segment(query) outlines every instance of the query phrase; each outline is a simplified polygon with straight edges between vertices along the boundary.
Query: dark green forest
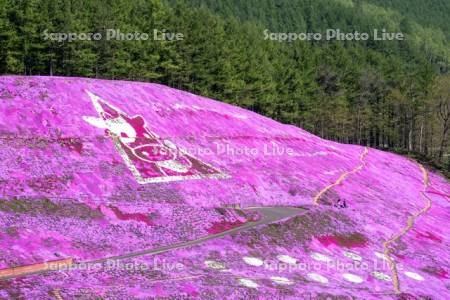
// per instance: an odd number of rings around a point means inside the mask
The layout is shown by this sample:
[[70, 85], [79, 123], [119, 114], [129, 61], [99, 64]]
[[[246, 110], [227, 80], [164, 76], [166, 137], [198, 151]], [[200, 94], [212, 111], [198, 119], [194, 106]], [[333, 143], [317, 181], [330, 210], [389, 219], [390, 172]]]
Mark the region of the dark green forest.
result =
[[[355, 143], [411, 155], [436, 166], [445, 172], [450, 170], [450, 75], [449, 70], [450, 48], [450, 0], [246, 0], [138, 0], [134, 1], [120, 0], [60, 0], [0, 0], [0, 74], [72, 76], [145, 81], [160, 83], [244, 107], [282, 122], [296, 125], [325, 138], [347, 143]], [[264, 31], [277, 32], [325, 32], [328, 28], [339, 29], [344, 32], [371, 32], [375, 29], [401, 32], [406, 36], [404, 41], [352, 41], [320, 40], [287, 42], [265, 39]], [[45, 38], [44, 33], [100, 33], [106, 37], [106, 29], [118, 29], [122, 32], [146, 32], [151, 37], [147, 40], [89, 40], [61, 41]], [[183, 33], [183, 40], [153, 40], [154, 29], [160, 32]]]

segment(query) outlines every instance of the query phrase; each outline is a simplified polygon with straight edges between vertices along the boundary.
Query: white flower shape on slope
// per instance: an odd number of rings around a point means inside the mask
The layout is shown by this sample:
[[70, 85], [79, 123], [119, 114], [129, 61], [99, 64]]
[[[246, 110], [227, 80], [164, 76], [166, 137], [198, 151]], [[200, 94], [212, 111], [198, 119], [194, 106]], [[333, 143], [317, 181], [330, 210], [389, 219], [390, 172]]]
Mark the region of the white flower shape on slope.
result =
[[225, 269], [225, 264], [221, 262], [212, 260], [207, 260], [204, 262], [207, 267], [214, 269], [220, 270]]
[[388, 275], [381, 272], [375, 271], [371, 273], [374, 277], [380, 280], [389, 281], [391, 281], [391, 277]]
[[362, 259], [363, 258], [359, 255], [355, 253], [347, 251], [345, 251], [344, 250], [343, 255], [355, 261], [361, 261]]
[[319, 274], [315, 273], [309, 273], [308, 272], [307, 277], [310, 279], [314, 281], [319, 282], [324, 284], [328, 283], [328, 279], [325, 277]]
[[252, 280], [251, 279], [243, 278], [239, 278], [238, 280], [239, 284], [250, 288], [257, 288], [258, 286], [258, 284]]
[[274, 277], [270, 277], [270, 278], [274, 283], [282, 285], [290, 285], [294, 283], [289, 279], [284, 277], [272, 276]]
[[312, 252], [310, 256], [312, 256], [310, 257], [317, 261], [326, 262], [330, 262], [333, 260], [327, 256], [320, 253], [314, 252]]
[[355, 283], [362, 283], [363, 281], [364, 280], [360, 277], [356, 275], [348, 273], [345, 273], [342, 275], [344, 279], [350, 282]]
[[277, 255], [277, 259], [281, 261], [282, 262], [289, 264], [291, 264], [295, 265], [297, 263], [297, 259], [287, 255]]
[[243, 257], [244, 262], [249, 265], [254, 266], [261, 266], [265, 263], [260, 259], [255, 257], [250, 257], [247, 256]]
[[375, 256], [381, 259], [386, 260], [387, 260], [384, 254], [379, 252], [374, 252]]
[[413, 272], [405, 271], [404, 274], [408, 277], [418, 281], [422, 281], [425, 279], [422, 276], [418, 274]]

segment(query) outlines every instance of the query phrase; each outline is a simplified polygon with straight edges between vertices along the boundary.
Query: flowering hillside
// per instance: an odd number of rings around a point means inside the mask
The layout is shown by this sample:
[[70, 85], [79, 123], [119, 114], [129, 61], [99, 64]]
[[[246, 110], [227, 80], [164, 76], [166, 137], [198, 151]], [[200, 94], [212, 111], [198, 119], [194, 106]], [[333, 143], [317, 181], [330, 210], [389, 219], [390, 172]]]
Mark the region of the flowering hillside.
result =
[[[401, 156], [369, 148], [326, 141], [294, 126], [284, 125], [246, 110], [157, 84], [72, 78], [0, 76], [0, 299], [217, 299], [325, 299], [329, 297], [372, 299], [449, 299], [450, 277], [450, 184], [443, 178], [415, 162]], [[70, 258], [71, 263], [56, 269], [37, 267], [44, 263]]]

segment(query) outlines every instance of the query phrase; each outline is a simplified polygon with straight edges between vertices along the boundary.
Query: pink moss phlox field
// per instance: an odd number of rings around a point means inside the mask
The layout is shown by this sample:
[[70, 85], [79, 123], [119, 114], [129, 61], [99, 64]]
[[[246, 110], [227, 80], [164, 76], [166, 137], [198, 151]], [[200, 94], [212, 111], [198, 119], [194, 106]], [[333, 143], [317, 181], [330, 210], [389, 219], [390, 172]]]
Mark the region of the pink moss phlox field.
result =
[[[448, 299], [450, 283], [450, 207], [450, 184], [438, 174], [428, 170], [428, 184], [419, 164], [404, 157], [370, 148], [360, 146], [340, 144], [322, 139], [294, 126], [285, 125], [243, 109], [157, 84], [75, 78], [3, 76], [0, 80], [0, 269], [71, 257], [80, 264], [71, 269], [0, 280], [0, 299], [58, 299], [55, 293], [67, 299], [266, 299]], [[261, 206], [292, 206], [305, 208], [305, 212], [291, 218], [258, 226], [187, 247], [153, 255], [146, 255], [90, 265], [83, 263], [203, 238], [260, 220], [264, 217], [247, 208]], [[385, 253], [387, 248], [397, 270], [395, 274]], [[396, 293], [394, 283], [398, 279], [400, 293]]]

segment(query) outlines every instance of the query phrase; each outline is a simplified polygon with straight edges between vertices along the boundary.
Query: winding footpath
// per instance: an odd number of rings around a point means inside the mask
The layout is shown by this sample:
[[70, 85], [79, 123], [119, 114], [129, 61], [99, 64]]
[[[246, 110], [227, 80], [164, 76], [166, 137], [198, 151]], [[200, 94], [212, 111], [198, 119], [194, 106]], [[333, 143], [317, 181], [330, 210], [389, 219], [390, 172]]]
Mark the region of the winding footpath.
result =
[[428, 212], [432, 205], [432, 201], [426, 194], [427, 189], [429, 185], [429, 180], [428, 171], [422, 166], [424, 165], [419, 164], [419, 168], [421, 169], [423, 175], [423, 179], [424, 189], [420, 193], [421, 195], [426, 201], [425, 207], [418, 211], [414, 214], [408, 217], [407, 224], [404, 228], [390, 239], [383, 243], [384, 251], [384, 255], [388, 263], [391, 270], [392, 276], [392, 280], [395, 293], [400, 294], [401, 292], [399, 279], [397, 266], [395, 261], [392, 259], [391, 254], [392, 248], [391, 250], [390, 245], [400, 240], [402, 236], [406, 235], [413, 227], [417, 218]]
[[[423, 208], [407, 218], [407, 225], [404, 227], [396, 234], [388, 240], [383, 243], [384, 252], [384, 256], [388, 264], [392, 274], [392, 279], [394, 291], [397, 295], [401, 293], [398, 271], [396, 263], [391, 256], [391, 250], [390, 245], [400, 240], [402, 236], [406, 235], [413, 227], [417, 218], [428, 212], [432, 205], [432, 201], [426, 194], [429, 187], [429, 177], [428, 172], [422, 164], [418, 164], [423, 176], [423, 189], [420, 194], [426, 203]], [[366, 147], [359, 157], [361, 164], [350, 171], [344, 173], [333, 183], [322, 189], [313, 199], [313, 205], [319, 205], [321, 197], [327, 192], [334, 187], [341, 184], [349, 175], [356, 173], [362, 170], [366, 166], [365, 158], [368, 153], [368, 148]]]
[[356, 173], [360, 171], [364, 168], [366, 164], [365, 159], [368, 153], [368, 147], [365, 147], [363, 152], [359, 155], [360, 164], [352, 170], [342, 173], [340, 177], [333, 183], [327, 186], [320, 191], [313, 199], [313, 204], [315, 205], [319, 205], [320, 198], [327, 192], [334, 187], [341, 184], [349, 175]]

